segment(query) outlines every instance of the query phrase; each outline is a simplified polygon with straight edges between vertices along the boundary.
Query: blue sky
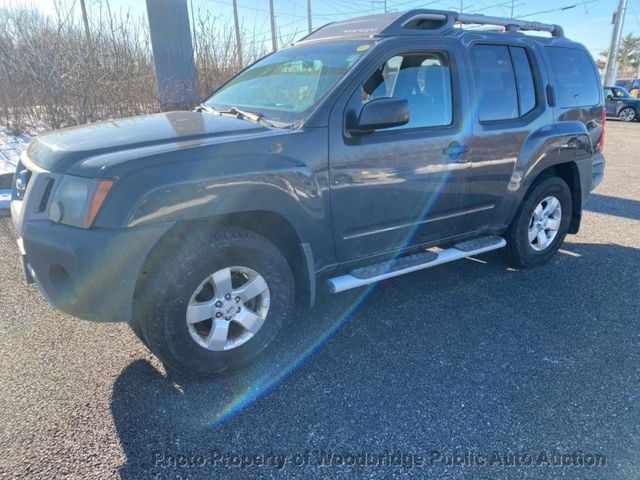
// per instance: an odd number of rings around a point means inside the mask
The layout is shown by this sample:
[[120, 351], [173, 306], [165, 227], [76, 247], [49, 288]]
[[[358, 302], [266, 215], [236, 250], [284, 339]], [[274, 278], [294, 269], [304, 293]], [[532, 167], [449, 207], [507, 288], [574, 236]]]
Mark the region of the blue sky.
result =
[[[595, 55], [608, 47], [611, 31], [611, 19], [617, 0], [513, 0], [514, 16], [546, 22], [558, 23], [564, 26], [568, 37], [581, 42]], [[465, 12], [480, 13], [488, 15], [510, 16], [512, 0], [386, 0], [388, 11], [401, 10], [424, 6], [434, 8], [458, 10], [462, 7]], [[384, 0], [312, 0], [313, 24], [319, 26], [328, 22], [355, 16], [384, 11]], [[302, 36], [306, 31], [306, 0], [274, 0], [277, 26], [283, 36]], [[268, 0], [238, 0], [240, 20], [245, 30], [256, 33], [256, 38], [263, 39], [268, 43], [270, 32], [268, 13]], [[223, 21], [232, 22], [231, 0], [186, 0], [196, 9], [208, 10]], [[640, 35], [640, 0], [630, 0], [624, 31]], [[145, 15], [145, 0], [109, 0], [112, 10], [128, 10], [135, 15]], [[56, 0], [0, 0], [0, 5], [17, 4], [32, 4], [49, 14], [54, 12]], [[98, 7], [103, 0], [86, 0], [90, 11]], [[62, 0], [63, 3], [72, 4], [74, 0]], [[574, 6], [564, 11], [559, 9]]]

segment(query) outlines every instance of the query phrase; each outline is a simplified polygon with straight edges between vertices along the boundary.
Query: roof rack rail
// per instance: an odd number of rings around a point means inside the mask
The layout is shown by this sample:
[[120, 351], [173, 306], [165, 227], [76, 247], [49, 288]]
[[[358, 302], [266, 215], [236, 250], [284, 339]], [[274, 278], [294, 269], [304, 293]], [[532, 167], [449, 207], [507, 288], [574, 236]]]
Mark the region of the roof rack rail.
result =
[[564, 31], [559, 25], [525, 21], [511, 18], [493, 17], [480, 14], [466, 14], [452, 11], [421, 9], [414, 9], [406, 12], [394, 12], [383, 14], [377, 14], [336, 22], [322, 26], [297, 42], [310, 41], [333, 38], [369, 38], [402, 35], [414, 35], [418, 33], [428, 35], [443, 35], [451, 32], [455, 24], [465, 25], [488, 25], [502, 27], [508, 32], [529, 31], [539, 31], [548, 32], [554, 37], [564, 37]]
[[505, 27], [506, 31], [541, 31], [548, 32], [555, 37], [564, 37], [564, 31], [561, 26], [554, 24], [547, 24], [539, 22], [531, 22], [519, 20], [512, 18], [487, 16], [480, 14], [469, 14], [457, 13], [454, 22], [460, 24], [469, 24], [492, 25]]

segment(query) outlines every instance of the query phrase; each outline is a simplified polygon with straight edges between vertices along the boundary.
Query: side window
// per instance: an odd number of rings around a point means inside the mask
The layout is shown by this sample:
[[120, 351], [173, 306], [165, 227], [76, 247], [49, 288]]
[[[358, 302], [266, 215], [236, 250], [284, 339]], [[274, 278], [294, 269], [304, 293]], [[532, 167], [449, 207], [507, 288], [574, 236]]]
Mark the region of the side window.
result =
[[533, 110], [536, 106], [536, 93], [532, 70], [527, 51], [521, 47], [511, 47], [510, 49], [515, 73], [519, 98], [519, 102], [520, 116], [523, 116]]
[[442, 53], [432, 52], [419, 53], [395, 56], [385, 62], [360, 86], [360, 97], [363, 105], [372, 99], [384, 97], [394, 97], [403, 98], [408, 101], [410, 110], [410, 119], [408, 123], [394, 129], [420, 128], [451, 125], [453, 119], [452, 114], [452, 92], [450, 68], [447, 56]]
[[553, 71], [555, 72], [557, 97], [559, 106], [565, 108], [590, 106], [597, 105], [600, 100], [600, 83], [591, 59], [583, 50], [560, 47], [546, 47]]
[[475, 45], [472, 49], [473, 74], [475, 78], [477, 97], [478, 112], [480, 121], [490, 121], [514, 119], [518, 117], [518, 97], [516, 87], [515, 76], [509, 53], [508, 47], [499, 45]]

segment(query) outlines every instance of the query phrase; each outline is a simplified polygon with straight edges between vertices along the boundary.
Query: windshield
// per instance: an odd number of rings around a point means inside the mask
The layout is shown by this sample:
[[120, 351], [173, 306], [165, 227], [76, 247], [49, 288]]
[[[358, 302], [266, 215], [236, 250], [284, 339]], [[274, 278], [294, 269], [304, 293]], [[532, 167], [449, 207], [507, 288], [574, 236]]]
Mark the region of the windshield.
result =
[[626, 89], [619, 87], [614, 90], [614, 92], [615, 96], [621, 98], [631, 98], [632, 96]]
[[228, 110], [233, 107], [259, 114], [267, 120], [290, 124], [297, 123], [303, 119], [338, 80], [343, 77], [372, 44], [360, 42], [341, 42], [294, 46], [279, 51], [262, 59], [232, 79], [206, 100], [205, 105], [220, 111]]
[[615, 87], [617, 88], [606, 89], [606, 92], [607, 96], [612, 96], [616, 98], [632, 98], [631, 94], [625, 89], [621, 87]]

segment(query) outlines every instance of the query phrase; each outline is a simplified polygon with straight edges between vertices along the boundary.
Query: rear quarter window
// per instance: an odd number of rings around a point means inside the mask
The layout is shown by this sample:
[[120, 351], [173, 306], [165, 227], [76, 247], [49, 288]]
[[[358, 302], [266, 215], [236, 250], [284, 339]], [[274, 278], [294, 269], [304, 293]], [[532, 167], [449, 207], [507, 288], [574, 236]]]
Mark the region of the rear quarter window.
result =
[[555, 90], [556, 90], [558, 107], [571, 108], [597, 105], [600, 101], [600, 82], [594, 68], [593, 61], [585, 51], [579, 49], [559, 47], [547, 47], [547, 51], [556, 80]]

